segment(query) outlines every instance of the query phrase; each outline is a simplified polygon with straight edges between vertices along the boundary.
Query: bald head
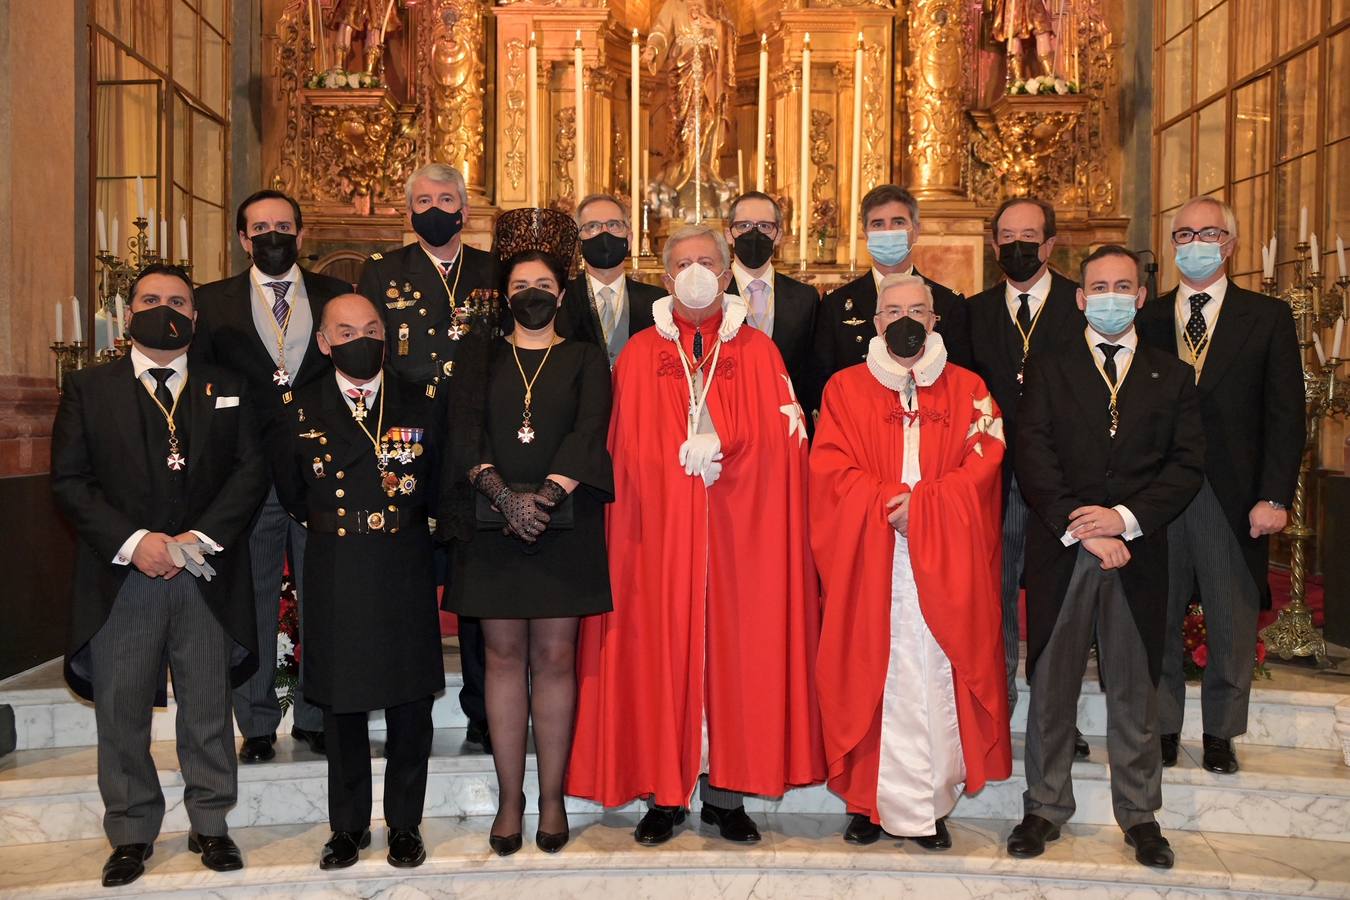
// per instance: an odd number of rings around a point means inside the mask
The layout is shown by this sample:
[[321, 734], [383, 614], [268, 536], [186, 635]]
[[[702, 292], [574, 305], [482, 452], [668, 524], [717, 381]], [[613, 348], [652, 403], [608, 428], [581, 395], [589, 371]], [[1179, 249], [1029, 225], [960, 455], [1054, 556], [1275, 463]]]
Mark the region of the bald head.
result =
[[[333, 297], [323, 307], [318, 329], [328, 337], [331, 343], [341, 343], [350, 338], [342, 338], [340, 333], [347, 329], [358, 333], [353, 336], [369, 336], [383, 338], [383, 321], [375, 302], [361, 294], [348, 293]], [[367, 330], [373, 325], [378, 327], [378, 334]]]

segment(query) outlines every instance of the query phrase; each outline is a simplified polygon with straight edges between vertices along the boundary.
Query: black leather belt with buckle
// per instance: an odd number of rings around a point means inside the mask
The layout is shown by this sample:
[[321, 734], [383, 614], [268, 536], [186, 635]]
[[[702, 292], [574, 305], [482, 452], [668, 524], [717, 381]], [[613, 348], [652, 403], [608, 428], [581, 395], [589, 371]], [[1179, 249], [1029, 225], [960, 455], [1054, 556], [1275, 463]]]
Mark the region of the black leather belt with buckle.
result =
[[316, 512], [309, 517], [307, 525], [309, 531], [317, 533], [332, 533], [340, 536], [377, 533], [396, 534], [403, 529], [418, 527], [425, 528], [427, 519], [426, 506], [419, 506], [408, 509], [387, 506], [378, 510], [360, 509], [344, 510], [342, 515], [332, 512]]

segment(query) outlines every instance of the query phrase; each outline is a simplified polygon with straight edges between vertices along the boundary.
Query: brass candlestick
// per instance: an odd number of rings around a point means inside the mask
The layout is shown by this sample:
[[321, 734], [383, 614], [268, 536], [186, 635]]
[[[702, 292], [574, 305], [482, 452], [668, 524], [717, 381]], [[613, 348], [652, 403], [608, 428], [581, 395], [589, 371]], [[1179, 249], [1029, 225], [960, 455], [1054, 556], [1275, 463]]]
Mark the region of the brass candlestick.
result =
[[1278, 295], [1275, 279], [1263, 280], [1263, 290], [1288, 302], [1295, 318], [1303, 367], [1307, 440], [1300, 465], [1289, 525], [1284, 532], [1290, 540], [1290, 605], [1280, 611], [1276, 620], [1260, 633], [1267, 647], [1285, 660], [1295, 657], [1312, 657], [1318, 667], [1327, 667], [1325, 636], [1314, 626], [1311, 612], [1306, 603], [1307, 546], [1316, 535], [1307, 518], [1307, 493], [1310, 476], [1318, 461], [1321, 419], [1346, 415], [1350, 408], [1350, 392], [1344, 382], [1337, 384], [1337, 372], [1346, 359], [1336, 356], [1340, 348], [1331, 348], [1332, 358], [1309, 360], [1309, 350], [1315, 346], [1314, 337], [1344, 314], [1350, 294], [1350, 278], [1341, 275], [1327, 293], [1323, 291], [1321, 273], [1314, 271], [1308, 243], [1297, 243], [1293, 283], [1287, 291]]
[[66, 376], [71, 372], [84, 368], [87, 345], [82, 341], [75, 341], [68, 343], [61, 341], [57, 341], [49, 345], [56, 357], [56, 376], [58, 391], [62, 390]]

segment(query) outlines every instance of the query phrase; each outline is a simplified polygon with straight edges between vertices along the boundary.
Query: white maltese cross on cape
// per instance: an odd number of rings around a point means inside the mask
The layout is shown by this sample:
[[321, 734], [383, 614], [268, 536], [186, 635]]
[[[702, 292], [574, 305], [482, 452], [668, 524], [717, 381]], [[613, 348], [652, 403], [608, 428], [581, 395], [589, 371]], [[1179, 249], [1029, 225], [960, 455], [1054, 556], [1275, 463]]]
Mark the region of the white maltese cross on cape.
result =
[[786, 383], [789, 396], [789, 403], [780, 406], [780, 410], [788, 419], [788, 435], [790, 439], [795, 433], [798, 437], [799, 445], [807, 440], [803, 410], [795, 396], [795, 391], [788, 375], [780, 375]]

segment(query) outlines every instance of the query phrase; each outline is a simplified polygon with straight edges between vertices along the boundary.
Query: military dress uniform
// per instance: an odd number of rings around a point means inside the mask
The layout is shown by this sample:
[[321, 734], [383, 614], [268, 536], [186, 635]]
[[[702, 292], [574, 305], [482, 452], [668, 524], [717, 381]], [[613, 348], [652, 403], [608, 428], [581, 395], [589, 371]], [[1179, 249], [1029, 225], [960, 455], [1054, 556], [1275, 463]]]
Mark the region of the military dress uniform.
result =
[[333, 831], [361, 832], [370, 825], [371, 775], [366, 713], [384, 709], [387, 729], [384, 809], [390, 828], [414, 828], [421, 820], [432, 734], [431, 702], [444, 683], [432, 542], [427, 513], [435, 502], [443, 429], [443, 402], [426, 397], [424, 386], [403, 382], [386, 370], [358, 406], [341, 372], [294, 392], [284, 432], [275, 441], [277, 494], [290, 513], [309, 528], [305, 575], [309, 593], [301, 619], [303, 683], [307, 699], [323, 707], [329, 766], [329, 812]]
[[[491, 348], [510, 316], [500, 298], [497, 260], [493, 254], [462, 244], [456, 259], [445, 269], [418, 242], [387, 253], [373, 253], [364, 266], [358, 291], [381, 306], [386, 321], [387, 366], [402, 379], [421, 385], [428, 398], [442, 397], [447, 403], [447, 418], [463, 431], [466, 422], [470, 433], [457, 436], [467, 446], [476, 446], [487, 380]], [[486, 734], [485, 665], [481, 628], [477, 620], [461, 616], [459, 635], [463, 684], [459, 702], [469, 720], [471, 734]], [[442, 515], [442, 538], [465, 538], [472, 525], [467, 516]], [[445, 502], [447, 509], [471, 508], [463, 496], [469, 488], [448, 480], [445, 488], [458, 494]], [[448, 566], [444, 552], [438, 552], [438, 569], [443, 573]]]

